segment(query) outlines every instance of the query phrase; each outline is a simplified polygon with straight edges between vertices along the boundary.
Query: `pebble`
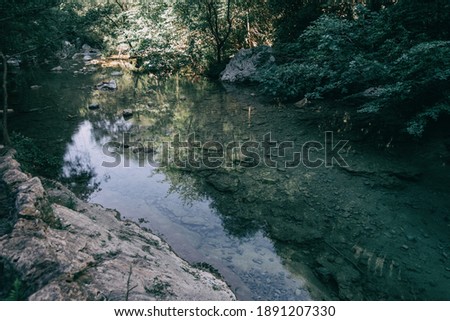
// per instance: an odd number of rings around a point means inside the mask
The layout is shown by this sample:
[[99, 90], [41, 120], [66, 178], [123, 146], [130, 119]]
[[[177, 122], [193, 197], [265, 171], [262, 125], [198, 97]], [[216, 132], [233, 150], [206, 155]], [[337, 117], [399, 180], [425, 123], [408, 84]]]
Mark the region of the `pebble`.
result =
[[415, 237], [411, 235], [407, 235], [406, 237], [408, 241], [416, 241], [417, 240], [416, 237]]
[[401, 248], [404, 250], [408, 250], [410, 248], [408, 246], [404, 244], [403, 246], [402, 244]]
[[275, 179], [264, 177], [263, 179], [262, 177], [262, 182], [266, 184], [276, 184], [277, 181]]

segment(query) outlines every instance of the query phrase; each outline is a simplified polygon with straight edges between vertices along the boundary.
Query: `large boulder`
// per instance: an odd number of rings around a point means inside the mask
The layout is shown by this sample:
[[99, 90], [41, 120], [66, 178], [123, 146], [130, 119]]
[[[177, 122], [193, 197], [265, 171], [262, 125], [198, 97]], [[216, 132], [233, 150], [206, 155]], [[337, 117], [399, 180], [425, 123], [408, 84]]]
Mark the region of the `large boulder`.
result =
[[243, 82], [252, 81], [256, 79], [258, 73], [261, 69], [266, 68], [275, 63], [275, 59], [272, 48], [268, 46], [260, 46], [249, 49], [242, 49], [237, 53], [234, 56], [221, 74], [220, 80], [227, 82]]

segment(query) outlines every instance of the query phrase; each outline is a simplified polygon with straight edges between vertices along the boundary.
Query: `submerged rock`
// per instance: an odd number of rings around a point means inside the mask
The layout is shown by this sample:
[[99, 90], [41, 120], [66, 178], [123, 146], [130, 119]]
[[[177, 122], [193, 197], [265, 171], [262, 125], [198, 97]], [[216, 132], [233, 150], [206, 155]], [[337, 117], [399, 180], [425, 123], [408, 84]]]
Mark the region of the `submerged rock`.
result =
[[93, 48], [90, 46], [86, 44], [84, 44], [81, 49], [80, 52], [74, 53], [72, 57], [74, 60], [82, 58], [85, 62], [88, 62], [100, 56], [101, 56], [101, 51], [98, 49]]
[[302, 99], [294, 104], [296, 107], [301, 108], [302, 108], [309, 103], [308, 99], [306, 97]]
[[59, 66], [52, 68], [51, 71], [56, 72], [60, 72], [64, 70], [65, 69], [61, 66]]
[[260, 69], [265, 68], [275, 63], [275, 58], [272, 52], [272, 48], [268, 46], [261, 46], [256, 48], [246, 49], [242, 49], [237, 53], [235, 54], [222, 73], [220, 79], [226, 82], [242, 82], [255, 80]]
[[85, 51], [87, 51], [91, 50], [91, 46], [87, 44], [83, 44], [81, 49]]
[[117, 84], [115, 80], [111, 80], [106, 82], [104, 81], [96, 85], [95, 88], [98, 90], [109, 91], [113, 91], [117, 90]]
[[92, 110], [96, 110], [100, 108], [100, 104], [98, 103], [91, 103], [88, 107], [88, 109]]
[[239, 179], [230, 175], [226, 174], [214, 174], [210, 176], [209, 176], [206, 181], [210, 184], [217, 190], [221, 192], [236, 192], [239, 188]]

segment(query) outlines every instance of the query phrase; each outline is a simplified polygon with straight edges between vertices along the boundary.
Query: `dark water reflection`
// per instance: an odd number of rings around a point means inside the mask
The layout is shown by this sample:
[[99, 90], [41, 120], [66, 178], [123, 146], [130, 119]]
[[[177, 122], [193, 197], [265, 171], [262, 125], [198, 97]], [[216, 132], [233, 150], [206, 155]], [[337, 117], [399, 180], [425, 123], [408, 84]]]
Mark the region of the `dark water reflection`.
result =
[[[164, 237], [182, 257], [192, 262], [206, 262], [217, 268], [230, 284], [241, 299], [265, 299], [302, 300], [311, 298], [301, 277], [289, 271], [277, 254], [273, 243], [257, 225], [251, 226], [248, 221], [224, 223], [222, 215], [205, 189], [198, 189], [195, 175], [174, 169], [149, 166], [142, 167], [136, 154], [127, 149], [121, 149], [122, 163], [114, 168], [103, 167], [102, 162], [112, 160], [103, 153], [103, 146], [112, 141], [122, 141], [123, 133], [131, 133], [131, 141], [170, 141], [175, 133], [185, 135], [194, 131], [197, 137], [227, 141], [237, 140], [239, 135], [248, 131], [248, 112], [218, 85], [203, 81], [195, 82], [174, 79], [163, 83], [147, 77], [135, 78], [130, 73], [116, 79], [120, 88], [115, 92], [94, 91], [91, 87], [101, 80], [112, 78], [107, 74], [72, 75], [67, 72], [60, 74], [36, 74], [24, 87], [36, 83], [44, 85], [40, 90], [30, 90], [24, 105], [34, 101], [35, 108], [41, 106], [42, 112], [21, 113], [21, 121], [32, 122], [40, 125], [20, 129], [26, 135], [38, 139], [45, 129], [46, 136], [41, 145], [55, 153], [51, 141], [66, 140], [60, 179], [86, 199], [120, 211], [124, 217], [136, 220]], [[49, 95], [57, 100], [57, 107], [51, 110], [43, 108]], [[123, 119], [122, 110], [130, 107], [135, 112], [131, 119]], [[90, 110], [86, 107], [93, 102], [101, 104], [100, 110]], [[125, 162], [129, 163], [129, 168], [124, 167]], [[50, 127], [56, 121], [55, 128]], [[66, 136], [72, 132], [70, 139]]]

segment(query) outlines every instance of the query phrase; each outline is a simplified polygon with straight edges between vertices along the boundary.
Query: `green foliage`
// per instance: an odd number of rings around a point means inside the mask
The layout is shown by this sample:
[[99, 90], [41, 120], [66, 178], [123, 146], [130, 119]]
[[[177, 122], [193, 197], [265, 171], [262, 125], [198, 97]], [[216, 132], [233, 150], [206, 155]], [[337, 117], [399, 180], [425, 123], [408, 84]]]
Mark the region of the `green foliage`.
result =
[[50, 0], [44, 1], [22, 1], [16, 0], [10, 1], [2, 0], [0, 3], [0, 16], [2, 35], [1, 50], [6, 54], [14, 54], [30, 50], [37, 46], [49, 43], [47, 33], [53, 35], [58, 32], [56, 25], [52, 26], [49, 20], [53, 18], [54, 9], [58, 6], [59, 1]]
[[273, 67], [263, 71], [258, 75], [262, 81], [262, 88], [266, 94], [276, 97], [284, 97], [288, 98], [301, 96], [315, 89], [320, 84], [320, 68], [318, 64], [294, 63]]
[[107, 20], [103, 30], [102, 30], [107, 47], [114, 51], [117, 46], [121, 44], [127, 44], [131, 46], [131, 53], [140, 57], [140, 64], [143, 72], [166, 73], [172, 73], [186, 66], [189, 62], [189, 58], [187, 50], [189, 42], [188, 35], [185, 28], [177, 23], [173, 6], [168, 5], [166, 1], [161, 0], [143, 3], [130, 6], [129, 10], [119, 10]]
[[61, 168], [61, 161], [58, 157], [47, 154], [40, 150], [35, 141], [30, 138], [26, 137], [19, 133], [13, 132], [11, 136], [12, 145], [16, 149], [17, 153], [16, 158], [26, 172], [36, 175], [42, 175], [51, 178], [56, 178], [58, 175], [57, 169]]
[[355, 19], [349, 20], [336, 15], [326, 14], [315, 20], [293, 43], [277, 45], [275, 52], [278, 64], [260, 73], [255, 81], [259, 81], [263, 92], [278, 99], [292, 101], [307, 97], [311, 99], [327, 98], [332, 99], [352, 98], [359, 97], [357, 111], [364, 113], [372, 113], [376, 117], [395, 119], [400, 129], [419, 137], [422, 134], [429, 120], [435, 120], [442, 114], [448, 111], [448, 95], [450, 91], [450, 41], [432, 39], [431, 35], [438, 34], [441, 39], [446, 32], [425, 34], [419, 35], [410, 31], [409, 18], [393, 21], [392, 17], [398, 17], [398, 10], [396, 6], [377, 12], [373, 12], [362, 6], [356, 6], [353, 12]]
[[157, 277], [155, 277], [151, 286], [144, 286], [145, 292], [155, 297], [160, 299], [164, 299], [171, 295], [173, 295], [172, 291], [170, 289], [171, 285], [167, 282], [161, 280]]
[[[140, 71], [161, 74], [172, 74], [181, 70], [190, 72], [217, 75], [229, 56], [241, 48], [270, 43], [275, 38], [276, 65], [261, 71], [253, 80], [260, 83], [263, 92], [279, 100], [293, 101], [305, 97], [312, 99], [346, 99], [359, 97], [355, 109], [362, 113], [371, 113], [371, 117], [386, 117], [395, 118], [403, 130], [418, 136], [422, 133], [428, 121], [444, 113], [448, 104], [450, 67], [450, 2], [446, 0], [376, 0], [358, 1], [344, 0], [263, 0], [247, 1], [209, 0], [95, 1], [90, 2], [49, 0], [34, 1], [0, 0], [2, 36], [0, 48], [8, 56], [19, 53], [51, 58], [60, 49], [62, 40], [68, 40], [78, 46], [85, 42], [102, 48], [108, 53], [118, 53], [120, 44], [130, 46], [129, 54], [137, 57]], [[43, 158], [33, 146], [24, 146], [24, 164], [31, 173], [36, 169], [52, 173], [54, 166], [52, 158]], [[18, 139], [22, 145], [26, 143], [26, 139]], [[365, 94], [373, 90], [376, 94]]]
[[210, 273], [217, 277], [217, 278], [222, 279], [223, 277], [219, 271], [219, 270], [210, 264], [206, 262], [197, 262], [192, 264], [193, 267]]
[[196, 52], [205, 58], [201, 59], [195, 59], [198, 55], [189, 55], [193, 63], [201, 66], [200, 70], [207, 70], [209, 75], [216, 76], [219, 74], [217, 67], [226, 62], [228, 57], [243, 47], [251, 47], [263, 44], [269, 44], [272, 39], [272, 24], [273, 16], [267, 4], [268, 0], [241, 1], [225, 0], [177, 0], [175, 6], [175, 11], [177, 15], [177, 19], [187, 28], [190, 40], [190, 50], [197, 48]]
[[9, 56], [19, 57], [23, 60], [36, 61], [55, 58], [57, 53], [61, 48], [62, 41], [67, 40], [71, 42], [85, 42], [101, 44], [101, 40], [99, 36], [95, 31], [93, 26], [100, 21], [100, 17], [106, 14], [101, 9], [91, 10], [85, 10], [82, 5], [76, 2], [65, 2], [58, 0], [49, 0], [29, 1], [11, 0], [13, 1], [0, 0], [0, 24], [2, 31], [2, 40], [0, 44], [0, 50]]
[[50, 200], [45, 200], [40, 201], [39, 207], [40, 213], [41, 211], [40, 217], [47, 225], [54, 229], [64, 230], [64, 227], [59, 217], [56, 216], [51, 205]]
[[18, 278], [16, 278], [13, 283], [12, 286], [12, 287], [8, 296], [6, 299], [6, 301], [22, 301], [26, 299], [24, 292], [23, 285], [22, 281]]
[[[332, 0], [269, 0], [269, 7], [274, 17], [275, 34], [277, 43], [286, 43], [295, 42], [298, 38], [310, 25], [314, 21], [320, 17], [323, 13], [334, 14], [342, 18], [350, 19], [353, 17], [355, 9], [355, 0], [339, 0], [341, 1]], [[394, 4], [398, 0], [365, 0], [365, 5], [372, 10], [377, 11], [384, 7]]]
[[406, 129], [408, 133], [412, 135], [417, 137], [421, 137], [425, 130], [426, 126], [430, 120], [437, 121], [440, 115], [445, 114], [450, 114], [450, 96], [446, 103], [441, 103], [434, 106], [425, 110], [424, 112], [420, 113], [416, 116], [407, 124], [408, 126]]
[[277, 18], [275, 21], [276, 38], [280, 43], [294, 42], [309, 25], [313, 21], [317, 19], [321, 14], [321, 7], [315, 3], [309, 3], [305, 1], [291, 0], [270, 0], [269, 3], [272, 11]]
[[425, 39], [442, 40], [450, 40], [450, 1], [446, 0], [399, 0], [397, 4], [390, 9], [390, 27], [395, 25], [399, 26], [408, 31], [417, 42]]

